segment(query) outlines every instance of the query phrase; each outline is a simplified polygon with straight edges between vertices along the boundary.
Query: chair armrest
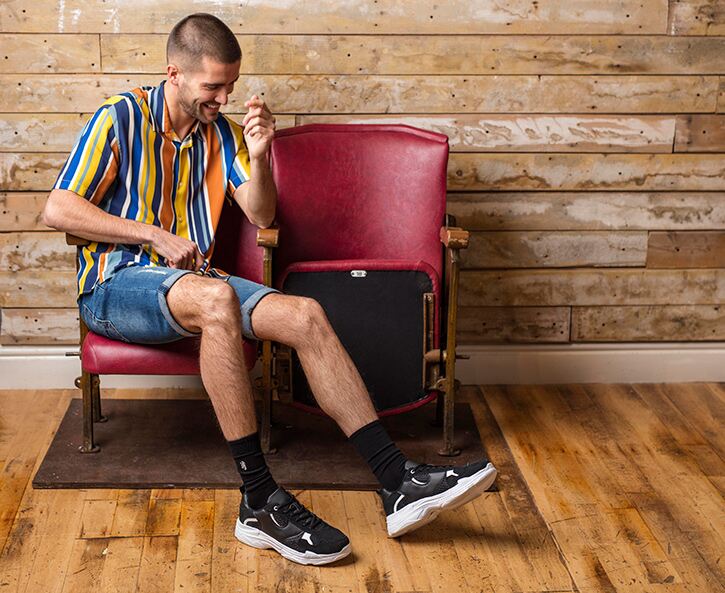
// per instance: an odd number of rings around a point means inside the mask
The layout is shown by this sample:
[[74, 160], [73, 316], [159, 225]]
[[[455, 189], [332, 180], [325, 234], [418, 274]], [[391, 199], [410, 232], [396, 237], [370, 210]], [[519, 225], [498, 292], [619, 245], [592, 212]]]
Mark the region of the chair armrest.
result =
[[278, 246], [279, 232], [279, 228], [269, 228], [265, 229], [257, 229], [257, 246], [268, 247], [273, 248]]
[[83, 246], [90, 245], [90, 240], [86, 239], [67, 233], [65, 234], [66, 244], [68, 245]]
[[440, 230], [440, 240], [447, 248], [454, 249], [464, 249], [468, 247], [469, 241], [469, 232], [458, 227], [442, 227]]

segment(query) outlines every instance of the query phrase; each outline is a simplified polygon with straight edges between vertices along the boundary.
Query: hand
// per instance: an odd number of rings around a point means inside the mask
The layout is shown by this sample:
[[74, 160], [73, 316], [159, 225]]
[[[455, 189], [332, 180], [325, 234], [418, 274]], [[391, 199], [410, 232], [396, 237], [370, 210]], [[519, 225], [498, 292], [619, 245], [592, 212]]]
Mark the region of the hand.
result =
[[197, 244], [187, 239], [171, 233], [159, 227], [154, 227], [155, 231], [152, 239], [151, 244], [155, 251], [165, 258], [168, 266], [172, 268], [198, 271], [205, 259], [198, 249]]
[[263, 157], [268, 151], [274, 136], [276, 119], [273, 116], [265, 104], [257, 95], [253, 95], [250, 100], [245, 102], [245, 107], [249, 108], [243, 119], [242, 124], [244, 131], [244, 135], [249, 153], [250, 159], [257, 159]]

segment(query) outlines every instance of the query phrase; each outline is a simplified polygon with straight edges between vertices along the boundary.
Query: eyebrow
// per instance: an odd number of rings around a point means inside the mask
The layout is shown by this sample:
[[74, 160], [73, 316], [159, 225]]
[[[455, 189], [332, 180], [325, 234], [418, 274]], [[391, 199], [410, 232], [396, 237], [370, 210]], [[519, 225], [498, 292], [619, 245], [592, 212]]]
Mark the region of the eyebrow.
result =
[[[205, 86], [222, 86], [229, 83], [219, 82], [206, 82], [202, 83]], [[240, 78], [240, 75], [239, 75], [231, 82], [234, 83]]]

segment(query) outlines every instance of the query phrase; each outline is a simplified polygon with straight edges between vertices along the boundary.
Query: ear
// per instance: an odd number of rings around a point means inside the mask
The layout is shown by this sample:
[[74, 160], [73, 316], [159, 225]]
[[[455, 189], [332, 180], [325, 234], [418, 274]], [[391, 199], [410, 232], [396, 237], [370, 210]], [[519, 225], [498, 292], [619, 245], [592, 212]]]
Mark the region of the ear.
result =
[[174, 85], [178, 85], [181, 72], [179, 68], [176, 64], [171, 63], [167, 65], [167, 78], [170, 83]]

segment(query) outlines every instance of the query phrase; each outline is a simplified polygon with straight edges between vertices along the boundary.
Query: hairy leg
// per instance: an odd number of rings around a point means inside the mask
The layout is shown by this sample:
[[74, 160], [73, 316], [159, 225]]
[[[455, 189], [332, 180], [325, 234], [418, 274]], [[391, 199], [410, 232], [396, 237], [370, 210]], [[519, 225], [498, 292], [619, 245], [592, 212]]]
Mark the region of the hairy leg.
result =
[[223, 281], [187, 274], [174, 283], [167, 296], [167, 303], [176, 321], [189, 331], [201, 332], [200, 365], [202, 381], [211, 400], [225, 439], [231, 441], [256, 432], [257, 426], [252, 389], [242, 350], [241, 317], [239, 301], [233, 288]]
[[252, 326], [255, 334], [261, 339], [268, 339], [292, 346], [296, 349], [311, 388], [321, 409], [335, 420], [347, 437], [363, 426], [377, 419], [377, 415], [358, 371], [331, 326], [321, 306], [314, 299], [278, 294], [269, 294], [257, 304], [252, 313]]

